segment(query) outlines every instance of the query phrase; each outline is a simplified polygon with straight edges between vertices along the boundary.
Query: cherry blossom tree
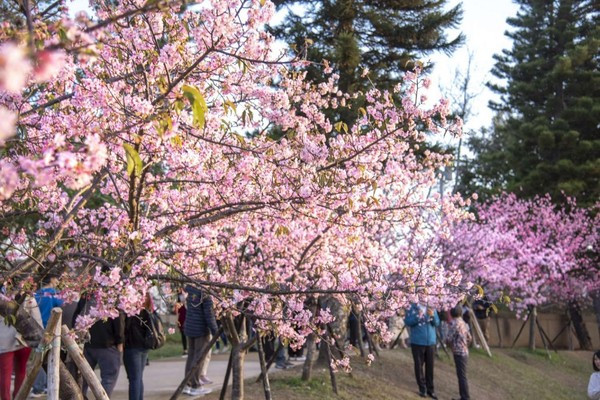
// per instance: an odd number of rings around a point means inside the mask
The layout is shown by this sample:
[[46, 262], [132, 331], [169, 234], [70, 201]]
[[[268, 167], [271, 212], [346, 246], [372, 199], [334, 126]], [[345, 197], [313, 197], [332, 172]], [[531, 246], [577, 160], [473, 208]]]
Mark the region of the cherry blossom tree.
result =
[[549, 195], [528, 200], [519, 199], [513, 194], [504, 194], [485, 204], [480, 204], [477, 208], [478, 221], [463, 221], [457, 225], [445, 250], [445, 258], [448, 269], [460, 269], [466, 282], [480, 283], [491, 298], [507, 295], [513, 298], [509, 305], [519, 314], [534, 307], [551, 303], [566, 304], [575, 307], [589, 300], [589, 294], [600, 286], [600, 276], [595, 255], [600, 241], [598, 210], [589, 210], [578, 208], [575, 199], [567, 198], [564, 205], [558, 206], [552, 202]]
[[[445, 121], [449, 106], [445, 100], [429, 108], [423, 105], [429, 81], [409, 72], [398, 87], [364, 93], [367, 105], [354, 111], [359, 119], [352, 127], [341, 121], [331, 124], [324, 112], [348, 107], [350, 95], [339, 91], [336, 76], [323, 64], [330, 81], [316, 85], [307, 81], [297, 68], [305, 61], [284, 59], [263, 26], [273, 14], [273, 4], [264, 0], [205, 1], [188, 8], [177, 2], [144, 2], [132, 0], [115, 5], [111, 2], [94, 2], [95, 16], [46, 22], [31, 10], [27, 32], [13, 32], [3, 26], [0, 54], [0, 115], [5, 115], [1, 129], [0, 171], [2, 280], [9, 287], [30, 291], [32, 278], [56, 268], [64, 273], [60, 288], [66, 301], [91, 292], [98, 300], [91, 319], [82, 319], [81, 329], [98, 318], [115, 316], [118, 311], [136, 314], [151, 285], [193, 283], [211, 294], [235, 346], [233, 398], [243, 398], [242, 365], [247, 343], [234, 328], [234, 318], [243, 315], [253, 320], [258, 334], [271, 330], [297, 344], [335, 318], [326, 308], [313, 312], [305, 305], [308, 296], [330, 295], [346, 303], [350, 297], [364, 308], [369, 328], [386, 338], [385, 317], [414, 301], [430, 296], [433, 301], [454, 301], [458, 294], [450, 290], [462, 279], [460, 273], [445, 273], [439, 262], [439, 251], [426, 246], [465, 216], [463, 199], [457, 196], [442, 199], [426, 195], [451, 156], [420, 150], [427, 135], [458, 134], [461, 121]], [[275, 128], [284, 134], [276, 141], [268, 133]], [[395, 105], [392, 94], [401, 96], [402, 102]]]

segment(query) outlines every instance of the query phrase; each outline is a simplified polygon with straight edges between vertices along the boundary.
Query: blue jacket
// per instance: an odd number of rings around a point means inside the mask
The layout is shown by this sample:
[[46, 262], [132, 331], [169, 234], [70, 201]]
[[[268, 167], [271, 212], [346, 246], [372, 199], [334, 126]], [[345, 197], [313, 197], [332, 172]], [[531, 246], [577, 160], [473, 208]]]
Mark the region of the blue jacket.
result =
[[190, 285], [186, 285], [185, 290], [188, 294], [186, 302], [186, 318], [184, 324], [184, 334], [189, 337], [203, 337], [210, 334], [215, 335], [218, 329], [213, 308], [213, 302], [210, 296], [208, 296], [199, 289]]
[[42, 319], [44, 329], [46, 327], [51, 314], [51, 310], [56, 307], [60, 307], [63, 305], [63, 301], [57, 297], [58, 293], [55, 288], [43, 288], [38, 290], [34, 295], [38, 305]]
[[436, 310], [432, 316], [428, 316], [425, 311], [427, 307], [416, 304], [413, 304], [406, 313], [404, 320], [405, 324], [410, 328], [410, 343], [416, 345], [429, 346], [437, 344], [436, 327], [441, 323]]

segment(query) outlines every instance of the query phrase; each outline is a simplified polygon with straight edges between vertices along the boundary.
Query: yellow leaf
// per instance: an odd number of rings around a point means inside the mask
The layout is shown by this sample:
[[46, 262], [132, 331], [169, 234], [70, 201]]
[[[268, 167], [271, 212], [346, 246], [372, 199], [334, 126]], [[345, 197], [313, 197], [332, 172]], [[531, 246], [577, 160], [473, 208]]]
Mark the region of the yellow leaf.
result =
[[477, 291], [478, 292], [478, 296], [481, 297], [484, 295], [484, 291], [483, 287], [482, 287], [479, 285], [475, 284], [474, 287]]
[[124, 143], [123, 146], [126, 152], [127, 166], [127, 171], [128, 175], [133, 174], [138, 177], [141, 175], [143, 168], [143, 163], [140, 157], [138, 152], [136, 151], [134, 147], [127, 143]]
[[197, 88], [185, 84], [182, 88], [184, 95], [190, 103], [192, 109], [193, 119], [193, 125], [201, 130], [205, 124], [205, 115], [207, 111], [207, 106], [205, 100], [203, 96]]
[[234, 103], [230, 100], [226, 100], [223, 105], [225, 114], [228, 114], [229, 110], [233, 110], [234, 113], [236, 110], [236, 104]]

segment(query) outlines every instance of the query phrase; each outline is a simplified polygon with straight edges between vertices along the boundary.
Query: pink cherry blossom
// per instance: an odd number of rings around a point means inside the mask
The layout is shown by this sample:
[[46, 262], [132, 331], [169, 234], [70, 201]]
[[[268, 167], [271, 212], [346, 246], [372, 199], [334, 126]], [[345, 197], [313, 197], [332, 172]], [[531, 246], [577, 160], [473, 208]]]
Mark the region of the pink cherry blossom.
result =
[[17, 115], [15, 112], [0, 106], [0, 147], [4, 145], [5, 140], [15, 134], [15, 127], [17, 120]]
[[0, 44], [0, 91], [4, 90], [10, 93], [19, 93], [23, 88], [31, 72], [32, 68], [30, 61], [27, 57], [25, 48], [10, 41]]

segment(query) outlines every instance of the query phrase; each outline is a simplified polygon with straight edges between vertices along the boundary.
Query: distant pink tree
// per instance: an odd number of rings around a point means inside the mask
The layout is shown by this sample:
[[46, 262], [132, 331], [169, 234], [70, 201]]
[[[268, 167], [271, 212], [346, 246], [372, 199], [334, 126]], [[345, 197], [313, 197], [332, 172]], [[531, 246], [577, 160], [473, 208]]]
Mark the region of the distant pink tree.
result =
[[505, 194], [477, 207], [477, 220], [459, 222], [455, 228], [450, 240], [445, 246], [444, 260], [448, 269], [460, 269], [466, 281], [481, 284], [489, 296], [496, 298], [504, 294], [511, 297], [510, 307], [521, 313], [528, 308], [551, 303], [564, 304], [578, 304], [589, 300], [589, 294], [600, 286], [600, 275], [597, 263], [597, 251], [600, 240], [598, 210], [586, 210], [577, 207], [575, 199], [567, 198], [564, 205], [555, 205], [548, 195], [527, 200], [519, 199], [513, 194]]

